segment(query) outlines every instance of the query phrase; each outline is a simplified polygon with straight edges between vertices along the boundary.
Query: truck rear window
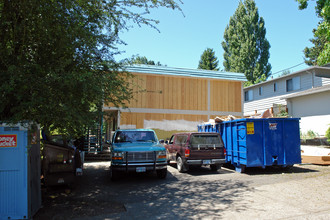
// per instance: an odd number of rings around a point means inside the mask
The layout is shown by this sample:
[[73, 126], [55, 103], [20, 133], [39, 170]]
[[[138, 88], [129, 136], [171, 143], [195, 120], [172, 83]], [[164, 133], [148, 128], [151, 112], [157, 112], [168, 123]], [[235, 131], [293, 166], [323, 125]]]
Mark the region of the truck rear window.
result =
[[221, 144], [220, 137], [219, 135], [193, 135], [191, 138], [191, 144], [195, 145], [196, 144]]

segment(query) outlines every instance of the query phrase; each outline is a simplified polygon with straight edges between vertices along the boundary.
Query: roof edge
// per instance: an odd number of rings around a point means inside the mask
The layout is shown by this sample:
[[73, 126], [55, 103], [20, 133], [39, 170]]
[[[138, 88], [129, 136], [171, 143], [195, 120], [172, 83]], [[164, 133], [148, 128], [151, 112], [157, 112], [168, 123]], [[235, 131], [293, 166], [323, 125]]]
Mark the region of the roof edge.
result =
[[220, 79], [237, 81], [241, 81], [243, 82], [247, 81], [246, 77], [245, 77], [244, 73], [229, 72], [219, 71], [206, 70], [200, 69], [192, 69], [186, 68], [168, 67], [162, 66], [148, 65], [133, 65], [129, 66], [124, 67], [126, 71], [130, 72], [139, 73], [156, 74], [163, 75], [182, 76], [193, 77], [201, 78]]
[[[323, 71], [328, 70], [330, 71], [330, 68], [328, 67], [317, 66], [313, 66], [305, 69], [300, 70], [287, 75], [282, 76], [272, 79], [256, 84], [243, 88], [244, 90], [247, 89], [255, 87], [268, 83], [279, 80], [280, 79], [288, 78], [295, 75], [305, 72], [320, 70], [323, 72]], [[315, 75], [321, 77], [322, 77], [317, 74]]]

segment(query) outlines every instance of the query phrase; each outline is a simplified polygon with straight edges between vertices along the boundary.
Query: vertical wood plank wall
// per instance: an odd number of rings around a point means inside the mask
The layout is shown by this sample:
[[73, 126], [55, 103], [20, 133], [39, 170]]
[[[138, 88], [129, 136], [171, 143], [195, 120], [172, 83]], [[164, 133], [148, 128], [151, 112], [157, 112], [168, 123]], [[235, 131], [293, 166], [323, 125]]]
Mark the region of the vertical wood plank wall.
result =
[[[207, 111], [236, 112], [242, 112], [242, 102], [241, 98], [242, 82], [238, 81], [232, 81], [212, 79], [195, 78], [174, 76], [133, 73], [134, 77], [131, 81], [134, 95], [132, 100], [127, 105], [128, 108], [159, 109], [188, 110], [201, 111], [206, 111], [205, 115], [173, 114], [151, 113], [122, 112], [120, 118], [120, 124], [124, 125], [136, 125], [136, 128], [143, 128], [144, 120], [152, 120], [156, 121], [171, 120], [202, 121], [208, 121], [208, 116]], [[210, 81], [210, 106], [208, 106], [208, 81]]]
[[210, 109], [208, 109], [208, 79], [196, 78], [181, 77], [161, 75], [135, 74], [135, 77], [131, 81], [133, 85], [133, 89], [134, 95], [132, 100], [126, 105], [130, 108], [140, 108], [163, 109], [191, 110], [204, 111], [209, 111], [242, 112], [241, 92], [241, 82], [210, 79]]
[[207, 110], [207, 79], [186, 78], [174, 77], [159, 75], [153, 75], [135, 74], [136, 77], [132, 79], [134, 95], [133, 99], [126, 105], [130, 108], [141, 108], [164, 109], [171, 109], [194, 110]]
[[241, 82], [227, 81], [215, 80], [210, 81], [211, 87], [211, 95], [211, 111], [215, 111], [236, 112], [240, 112], [242, 111], [242, 107], [241, 94], [242, 93]]

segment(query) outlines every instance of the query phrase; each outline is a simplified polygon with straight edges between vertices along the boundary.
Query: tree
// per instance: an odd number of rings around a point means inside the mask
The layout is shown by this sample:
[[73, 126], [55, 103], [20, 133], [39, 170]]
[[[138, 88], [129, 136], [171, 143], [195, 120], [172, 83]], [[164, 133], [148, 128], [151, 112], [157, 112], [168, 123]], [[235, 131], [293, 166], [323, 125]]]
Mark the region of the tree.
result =
[[127, 22], [154, 27], [158, 22], [147, 17], [150, 9], [160, 7], [164, 7], [180, 10], [178, 3], [173, 0], [125, 0], [121, 1], [111, 0], [104, 1], [94, 0], [79, 1], [71, 0], [0, 0], [0, 122], [14, 123], [25, 120], [36, 122], [42, 126], [54, 128], [61, 132], [73, 134], [81, 134], [84, 126], [92, 123], [101, 112], [103, 103], [112, 103], [117, 106], [124, 105], [132, 96], [127, 77], [132, 77], [123, 71], [122, 63], [115, 61], [114, 56], [118, 51], [115, 46], [122, 42], [119, 36], [120, 31], [129, 28]]
[[152, 60], [148, 60], [145, 56], [141, 57], [143, 56], [136, 56], [138, 57], [134, 57], [131, 62], [133, 63], [131, 64], [141, 64], [150, 65], [154, 65], [161, 66], [160, 62], [159, 61], [156, 63]]
[[218, 70], [218, 64], [219, 62], [216, 56], [215, 57], [215, 53], [212, 48], [207, 48], [203, 53], [201, 56], [198, 67], [198, 69], [213, 70], [219, 71]]
[[245, 0], [244, 3], [240, 1], [239, 5], [234, 14], [230, 19], [229, 23], [226, 28], [224, 34], [224, 41], [221, 43], [224, 50], [224, 60], [223, 64], [226, 71], [246, 73], [245, 74], [248, 81], [247, 84], [254, 84], [265, 80], [270, 76], [271, 66], [268, 62], [270, 45], [266, 37], [266, 31], [264, 19], [259, 17], [258, 8], [253, 0]]
[[[330, 0], [317, 0], [315, 10], [316, 8], [316, 13], [321, 19], [317, 28], [313, 30], [314, 38], [309, 40], [315, 45], [309, 48], [307, 46], [304, 50], [305, 58], [305, 63], [308, 65], [317, 65], [321, 66], [326, 64], [330, 62]], [[299, 9], [301, 10], [307, 8], [308, 4], [308, 0], [295, 0], [299, 2]]]
[[288, 75], [292, 73], [292, 71], [288, 70], [284, 70], [280, 76], [280, 77], [283, 76]]

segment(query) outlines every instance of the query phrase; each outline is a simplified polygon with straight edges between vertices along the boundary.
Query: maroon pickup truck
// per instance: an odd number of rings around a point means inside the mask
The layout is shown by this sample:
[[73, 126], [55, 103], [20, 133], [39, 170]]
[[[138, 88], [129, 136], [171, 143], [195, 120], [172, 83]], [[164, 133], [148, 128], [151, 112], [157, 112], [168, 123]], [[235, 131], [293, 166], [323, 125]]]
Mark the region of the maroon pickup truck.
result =
[[221, 168], [222, 164], [226, 163], [225, 156], [225, 150], [223, 142], [220, 134], [216, 133], [201, 133], [179, 133], [172, 135], [171, 140], [164, 145], [167, 150], [167, 162], [173, 161], [177, 161], [177, 168], [179, 172], [186, 172], [189, 168], [189, 166], [195, 166], [210, 165], [211, 170], [215, 171]]

